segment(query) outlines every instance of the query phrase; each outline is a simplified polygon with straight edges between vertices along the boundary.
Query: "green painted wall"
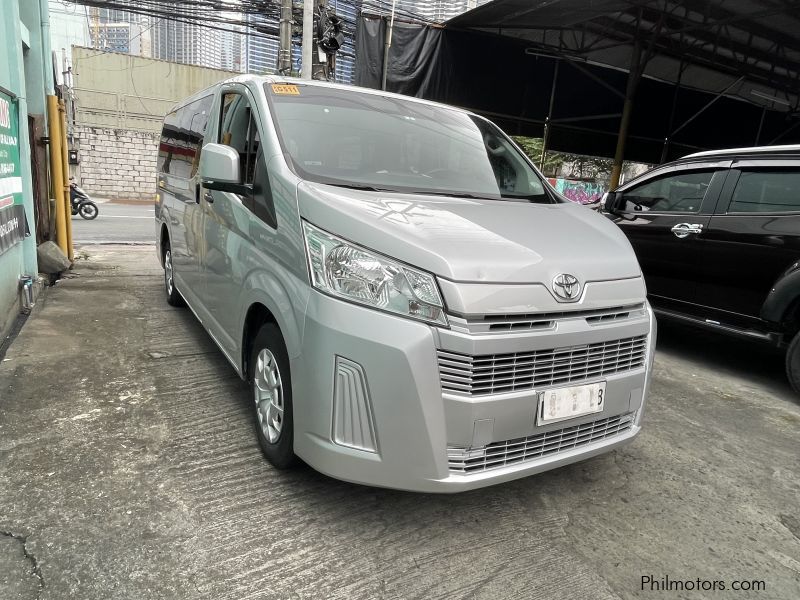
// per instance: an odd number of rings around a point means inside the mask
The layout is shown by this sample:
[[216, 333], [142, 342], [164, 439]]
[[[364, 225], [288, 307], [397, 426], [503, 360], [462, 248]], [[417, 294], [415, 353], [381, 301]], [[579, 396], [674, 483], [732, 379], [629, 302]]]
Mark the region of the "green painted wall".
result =
[[[50, 54], [49, 45], [49, 34], [42, 36], [42, 21], [47, 21], [40, 12], [39, 0], [0, 0], [0, 87], [15, 97], [19, 119], [20, 174], [23, 184], [23, 204], [32, 235], [0, 255], [0, 332], [4, 332], [18, 312], [18, 280], [21, 275], [35, 275], [37, 270], [35, 236], [34, 231], [32, 181], [27, 117], [30, 107], [35, 107], [34, 113], [43, 113], [48, 69], [46, 59]], [[23, 49], [22, 36], [23, 27], [28, 30], [29, 48]], [[52, 88], [52, 74], [48, 85]]]

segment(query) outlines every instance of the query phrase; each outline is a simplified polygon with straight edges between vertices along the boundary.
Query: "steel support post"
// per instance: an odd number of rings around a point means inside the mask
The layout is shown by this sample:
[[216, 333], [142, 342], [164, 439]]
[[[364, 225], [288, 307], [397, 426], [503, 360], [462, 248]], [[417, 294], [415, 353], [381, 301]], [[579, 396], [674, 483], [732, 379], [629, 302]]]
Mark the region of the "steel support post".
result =
[[59, 100], [59, 108], [61, 148], [62, 169], [64, 196], [65, 220], [65, 229], [67, 244], [67, 256], [71, 262], [74, 258], [74, 249], [72, 233], [71, 204], [69, 173], [66, 115], [66, 110], [64, 100]]
[[549, 103], [548, 114], [544, 124], [543, 141], [539, 165], [539, 170], [543, 172], [552, 124], [551, 125], [557, 81], [559, 70], [560, 61], [556, 59]]
[[679, 65], [677, 80], [673, 95], [672, 103], [669, 121], [667, 129], [667, 134], [664, 141], [660, 163], [664, 164], [667, 160], [671, 138], [671, 134], [677, 109], [677, 102], [682, 80], [682, 75], [685, 69], [683, 60]]
[[641, 77], [641, 71], [640, 67], [642, 55], [642, 50], [640, 45], [637, 41], [633, 46], [630, 66], [626, 88], [625, 97], [612, 170], [610, 181], [610, 190], [615, 189], [619, 184], [624, 159], [625, 147], [627, 137], [632, 113], [635, 94]]
[[758, 147], [763, 127], [767, 110], [766, 106], [762, 107], [762, 111], [756, 136], [754, 145]]
[[392, 4], [391, 15], [388, 30], [385, 39], [384, 53], [383, 60], [382, 79], [381, 90], [386, 90], [387, 77], [388, 71], [389, 52], [391, 46], [395, 13], [396, 0], [393, 0]]
[[68, 243], [66, 231], [66, 218], [63, 180], [64, 180], [61, 144], [62, 138], [58, 100], [55, 95], [47, 95], [47, 109], [49, 140], [49, 149], [51, 184], [53, 194], [55, 198], [56, 220], [56, 241], [63, 253], [68, 255]]

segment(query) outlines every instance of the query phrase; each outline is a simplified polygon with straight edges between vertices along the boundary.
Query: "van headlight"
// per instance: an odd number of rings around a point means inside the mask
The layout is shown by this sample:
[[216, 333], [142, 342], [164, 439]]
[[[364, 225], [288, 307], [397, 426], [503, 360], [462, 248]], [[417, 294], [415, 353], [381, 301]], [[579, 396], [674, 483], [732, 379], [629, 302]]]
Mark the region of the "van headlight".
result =
[[431, 274], [412, 268], [354, 245], [321, 230], [304, 221], [303, 226], [307, 258], [313, 286], [328, 294], [361, 304], [415, 319], [442, 325], [447, 325], [443, 304], [435, 279]]

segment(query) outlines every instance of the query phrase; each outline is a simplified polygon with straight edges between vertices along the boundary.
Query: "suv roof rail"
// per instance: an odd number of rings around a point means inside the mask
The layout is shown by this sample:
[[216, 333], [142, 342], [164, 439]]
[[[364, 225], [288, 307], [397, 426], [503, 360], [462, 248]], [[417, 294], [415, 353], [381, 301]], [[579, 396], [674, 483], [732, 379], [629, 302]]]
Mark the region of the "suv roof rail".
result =
[[703, 151], [687, 155], [678, 160], [719, 156], [742, 155], [760, 155], [783, 154], [800, 154], [800, 144], [784, 145], [766, 146], [748, 147]]

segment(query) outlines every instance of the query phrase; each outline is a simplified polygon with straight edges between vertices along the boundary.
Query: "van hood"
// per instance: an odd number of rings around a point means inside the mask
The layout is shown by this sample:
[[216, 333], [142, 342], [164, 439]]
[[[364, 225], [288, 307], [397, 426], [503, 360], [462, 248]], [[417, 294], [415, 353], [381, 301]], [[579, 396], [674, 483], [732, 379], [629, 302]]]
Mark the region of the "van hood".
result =
[[312, 224], [355, 243], [452, 281], [482, 283], [549, 283], [560, 273], [574, 274], [582, 283], [640, 277], [641, 271], [629, 241], [614, 223], [594, 211], [573, 203], [546, 205], [515, 201], [479, 200], [390, 192], [370, 192], [302, 181], [297, 188], [300, 215]]

